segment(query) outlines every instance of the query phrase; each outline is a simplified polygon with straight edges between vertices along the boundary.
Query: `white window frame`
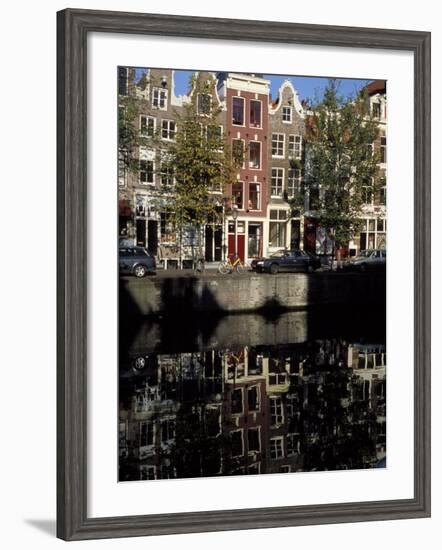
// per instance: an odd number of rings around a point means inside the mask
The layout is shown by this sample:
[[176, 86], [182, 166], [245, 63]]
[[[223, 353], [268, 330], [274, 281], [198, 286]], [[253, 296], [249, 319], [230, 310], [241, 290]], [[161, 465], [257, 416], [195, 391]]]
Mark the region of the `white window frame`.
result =
[[[262, 100], [252, 98], [249, 102], [250, 102], [249, 117], [249, 127], [251, 128], [262, 129], [263, 127], [263, 115]], [[258, 126], [251, 125], [251, 121], [250, 119], [252, 101], [260, 104], [260, 125]]]
[[[175, 138], [177, 130], [177, 125], [175, 120], [171, 119], [162, 119], [161, 122], [161, 139], [165, 141], [169, 141], [171, 142], [175, 141]], [[174, 126], [173, 135], [172, 139], [170, 136], [171, 132], [172, 132], [170, 128], [171, 122]], [[163, 133], [164, 129], [167, 133], [167, 137], [163, 137]], [[164, 123], [168, 124], [167, 125], [167, 129], [163, 127]]]
[[[281, 198], [283, 195], [284, 188], [285, 170], [283, 167], [272, 167], [271, 172], [271, 182], [270, 180], [271, 188], [271, 197], [276, 198]], [[273, 187], [274, 187], [273, 183], [274, 177], [273, 172], [275, 171], [280, 171], [282, 172], [282, 176], [276, 176], [277, 180], [281, 179], [281, 191], [278, 195], [273, 192]]]
[[248, 192], [249, 202], [250, 204], [250, 189], [252, 185], [256, 185], [259, 186], [258, 199], [256, 208], [251, 208], [253, 207], [249, 206], [249, 210], [253, 212], [256, 212], [261, 210], [261, 204], [262, 186], [261, 182], [256, 182], [252, 181], [250, 182], [249, 183], [249, 187]]
[[[168, 100], [168, 90], [164, 88], [158, 87], [153, 87], [152, 90], [152, 108], [160, 110], [167, 110]], [[165, 105], [161, 106], [161, 96], [163, 92], [164, 94], [164, 104]], [[158, 102], [158, 105], [154, 105], [157, 98]], [[158, 97], [156, 98], [156, 92], [158, 92]]]
[[[288, 124], [292, 123], [293, 117], [293, 108], [289, 105], [284, 105], [286, 106], [282, 106], [281, 117], [283, 123]], [[287, 120], [285, 119], [285, 115], [284, 110], [288, 110], [287, 109], [289, 110], [289, 119]]]
[[[241, 207], [238, 207], [239, 212], [240, 211], [242, 211], [246, 208], [244, 208], [245, 204], [244, 183], [245, 182], [238, 180], [232, 183], [232, 191], [231, 195], [233, 200], [233, 196], [234, 198], [233, 189], [234, 185], [238, 185], [241, 184], [242, 188], [242, 203]], [[233, 204], [236, 204], [236, 201], [232, 200], [232, 205]]]
[[[261, 389], [259, 384], [255, 384], [250, 386], [246, 389], [249, 391], [253, 388], [256, 388], [257, 390], [257, 398], [258, 408], [254, 410], [250, 410], [247, 406], [248, 412], [250, 414], [254, 414], [260, 411], [261, 409]], [[248, 401], [247, 404], [248, 406]]]
[[[139, 159], [139, 184], [144, 186], [149, 185], [155, 185], [155, 161], [150, 159]], [[141, 172], [145, 171], [147, 175], [148, 170], [142, 170], [141, 167], [141, 162], [152, 163], [152, 181], [142, 181], [141, 178]]]
[[[271, 154], [272, 158], [285, 158], [285, 135], [284, 133], [274, 132], [272, 135], [271, 150]], [[276, 154], [274, 154], [273, 149], [274, 136], [282, 136], [282, 151], [282, 155]], [[279, 139], [278, 139], [278, 144], [281, 140]]]
[[[288, 169], [287, 178], [287, 194], [289, 198], [290, 198], [294, 197], [295, 193], [294, 191], [295, 189], [299, 190], [301, 186], [302, 176], [301, 169], [299, 168], [290, 168]], [[295, 177], [296, 176], [290, 177], [291, 172], [294, 173], [298, 171], [299, 175]]]
[[[249, 170], [262, 170], [262, 146], [262, 142], [258, 140], [249, 140], [249, 144], [248, 167]], [[250, 155], [250, 144], [255, 143], [259, 144], [259, 165], [256, 169], [251, 166]]]
[[[303, 140], [302, 135], [298, 134], [290, 134], [288, 137], [288, 157], [294, 159], [300, 160], [302, 158]], [[293, 138], [293, 143], [291, 147], [291, 138]], [[296, 141], [298, 137], [299, 141]]]
[[[245, 109], [246, 107], [246, 100], [243, 96], [233, 95], [231, 99], [232, 101], [231, 122], [232, 126], [237, 127], [245, 127], [246, 123]], [[233, 118], [233, 107], [234, 99], [238, 99], [242, 100], [243, 106], [243, 117], [242, 115], [243, 120], [243, 124], [238, 124], [234, 123]]]
[[[233, 388], [232, 392], [231, 407], [230, 406], [231, 411], [231, 415], [235, 416], [238, 415], [243, 415], [244, 413], [244, 392], [242, 387], [240, 388]], [[238, 391], [238, 389], [241, 393], [241, 411], [239, 412], [234, 412], [232, 411], [233, 395], [235, 391]]]

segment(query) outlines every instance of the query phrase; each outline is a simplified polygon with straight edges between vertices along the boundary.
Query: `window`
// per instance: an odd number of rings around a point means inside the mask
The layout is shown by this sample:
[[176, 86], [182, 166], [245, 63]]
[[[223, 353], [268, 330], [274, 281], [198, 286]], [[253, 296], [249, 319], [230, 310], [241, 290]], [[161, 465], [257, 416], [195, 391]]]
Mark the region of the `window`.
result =
[[231, 410], [232, 414], [238, 414], [243, 412], [242, 388], [238, 388], [240, 389], [235, 389], [232, 393], [231, 406]]
[[274, 133], [276, 134], [272, 134], [272, 156], [277, 157], [284, 157], [284, 146], [285, 136], [284, 134]]
[[272, 459], [282, 458], [284, 456], [283, 443], [283, 438], [281, 437], [277, 437], [279, 438], [274, 438], [270, 439], [270, 455]]
[[174, 439], [175, 435], [175, 422], [172, 420], [167, 419], [162, 422], [161, 423], [161, 441], [164, 443]]
[[144, 466], [140, 466], [140, 480], [155, 480], [155, 466], [146, 466], [142, 465]]
[[244, 99], [240, 97], [232, 97], [232, 124], [237, 125], [244, 126]]
[[242, 166], [244, 162], [244, 143], [242, 139], [235, 139], [233, 140], [232, 141], [232, 157], [234, 164], [238, 167]]
[[373, 102], [372, 105], [372, 116], [375, 118], [380, 118], [381, 116], [381, 104], [378, 102]]
[[175, 139], [176, 131], [176, 125], [175, 121], [169, 120], [162, 120], [161, 138], [167, 140], [173, 140]]
[[382, 163], [386, 163], [387, 161], [387, 151], [386, 147], [387, 143], [386, 140], [386, 136], [381, 136], [380, 141], [380, 162]]
[[250, 412], [254, 412], [259, 411], [260, 407], [259, 394], [258, 386], [253, 386], [248, 388], [248, 411]]
[[249, 168], [254, 169], [260, 169], [261, 167], [261, 143], [259, 142], [251, 141], [249, 144]]
[[289, 106], [284, 106], [282, 109], [282, 120], [285, 122], [291, 122], [292, 120], [292, 108]]
[[238, 430], [231, 433], [232, 457], [238, 456], [242, 456], [244, 452], [243, 447], [243, 430]]
[[282, 424], [284, 419], [283, 410], [283, 405], [281, 397], [275, 397], [270, 399], [270, 403], [271, 425], [273, 426]]
[[161, 180], [161, 184], [165, 186], [169, 186], [173, 185], [174, 178], [173, 173], [173, 169], [172, 164], [168, 161], [163, 161], [161, 164], [161, 175], [160, 173]]
[[248, 431], [248, 452], [259, 452], [260, 450], [260, 439], [259, 428], [249, 428]]
[[288, 169], [288, 175], [287, 192], [289, 197], [293, 197], [295, 194], [300, 192], [301, 186], [301, 169]]
[[363, 198], [364, 204], [369, 205], [373, 204], [373, 185], [370, 183], [366, 183], [363, 187]]
[[139, 179], [140, 183], [145, 184], [154, 184], [154, 162], [150, 160], [139, 160]]
[[300, 159], [301, 159], [302, 153], [302, 136], [298, 135], [289, 135], [288, 142], [288, 154], [289, 158]]
[[297, 434], [288, 434], [287, 437], [287, 456], [292, 456], [300, 452], [300, 436]]
[[128, 69], [125, 67], [119, 67], [118, 70], [118, 93], [121, 95], [127, 95], [128, 91]]
[[232, 201], [234, 205], [236, 205], [241, 211], [244, 207], [243, 198], [243, 183], [241, 182], [235, 182], [232, 186]]
[[154, 117], [144, 115], [140, 115], [140, 132], [142, 137], [153, 137], [155, 132], [156, 120]]
[[276, 248], [284, 248], [286, 245], [286, 228], [287, 212], [284, 210], [271, 210], [270, 213], [269, 236], [269, 246]]
[[[278, 373], [270, 373], [269, 376], [269, 384], [272, 385], [283, 385], [287, 383], [287, 373], [285, 372], [280, 372]], [[291, 254], [287, 253], [284, 255], [289, 256]], [[291, 256], [296, 256], [292, 254]]]
[[162, 88], [154, 87], [152, 90], [152, 106], [161, 110], [166, 110], [167, 108], [167, 90]]
[[261, 101], [255, 100], [251, 100], [250, 103], [250, 126], [260, 128], [261, 126]]
[[260, 187], [261, 187], [259, 183], [250, 183], [249, 186], [249, 209], [252, 210], [260, 210], [261, 207], [260, 202]]
[[223, 126], [219, 125], [208, 125], [207, 128], [207, 139], [209, 143], [217, 145], [220, 150], [222, 147], [222, 143], [221, 143], [223, 135]]
[[272, 168], [271, 187], [271, 195], [278, 197], [282, 196], [283, 189], [284, 173], [284, 168]]
[[211, 110], [211, 96], [208, 94], [198, 94], [197, 101], [197, 113], [205, 115], [209, 115]]
[[140, 422], [140, 426], [139, 439], [140, 446], [146, 446], [153, 445], [154, 439], [154, 427], [153, 423], [146, 421]]
[[175, 229], [171, 215], [168, 213], [162, 212], [160, 215], [160, 237], [163, 242], [174, 242], [176, 238]]

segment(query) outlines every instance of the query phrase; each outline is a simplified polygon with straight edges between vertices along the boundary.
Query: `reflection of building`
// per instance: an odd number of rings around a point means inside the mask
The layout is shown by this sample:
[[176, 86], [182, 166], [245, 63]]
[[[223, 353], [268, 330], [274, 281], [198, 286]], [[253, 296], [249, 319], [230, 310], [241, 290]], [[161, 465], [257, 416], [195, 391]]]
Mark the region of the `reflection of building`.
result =
[[386, 454], [386, 389], [385, 380], [386, 358], [384, 345], [350, 344], [340, 340], [318, 340], [295, 345], [243, 347], [233, 350], [213, 351], [152, 356], [144, 371], [120, 379], [120, 479], [157, 479], [222, 475], [231, 475], [362, 468], [373, 468]]

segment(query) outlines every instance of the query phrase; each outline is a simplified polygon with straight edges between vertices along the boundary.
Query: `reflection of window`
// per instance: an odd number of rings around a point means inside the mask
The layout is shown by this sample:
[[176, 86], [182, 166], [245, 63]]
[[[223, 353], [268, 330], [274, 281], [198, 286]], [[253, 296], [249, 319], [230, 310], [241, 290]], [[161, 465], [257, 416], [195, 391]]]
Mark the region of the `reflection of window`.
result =
[[272, 385], [283, 385], [287, 383], [287, 373], [283, 372], [284, 373], [273, 373], [269, 374], [269, 384]]
[[155, 87], [152, 91], [152, 106], [159, 109], [164, 110], [168, 109], [167, 108], [167, 90], [160, 88]]
[[261, 102], [257, 100], [251, 100], [250, 103], [250, 126], [257, 127], [261, 127]]
[[281, 397], [271, 397], [270, 400], [270, 404], [271, 424], [272, 426], [277, 425], [282, 425], [284, 417], [283, 414], [283, 405]]
[[284, 456], [283, 443], [283, 437], [276, 437], [278, 438], [274, 438], [270, 439], [270, 455], [272, 459], [282, 458]]
[[299, 135], [289, 135], [288, 142], [288, 156], [291, 158], [297, 159], [301, 159], [302, 147], [302, 137]]
[[260, 450], [260, 443], [259, 428], [249, 428], [248, 431], [248, 451], [251, 452], [259, 452]]
[[175, 437], [175, 422], [172, 420], [168, 419], [161, 422], [161, 439], [163, 443], [164, 443], [171, 440]]
[[153, 137], [155, 132], [155, 125], [156, 121], [155, 117], [148, 116], [144, 115], [140, 115], [140, 132], [143, 137]]
[[244, 126], [244, 99], [240, 97], [232, 97], [232, 124]]
[[274, 133], [276, 134], [272, 134], [272, 156], [277, 157], [283, 157], [284, 155], [284, 144], [285, 136], [284, 134]]
[[140, 446], [144, 446], [153, 445], [154, 433], [154, 428], [153, 423], [146, 421], [142, 421], [144, 422], [140, 422], [140, 431], [139, 436], [140, 442]]
[[259, 142], [251, 141], [249, 144], [249, 168], [256, 169], [260, 169], [261, 165], [261, 143]]
[[271, 196], [282, 196], [283, 189], [284, 173], [284, 168], [272, 168], [271, 185]]
[[233, 140], [232, 141], [232, 158], [235, 165], [239, 167], [243, 165], [244, 159], [244, 143], [242, 139], [235, 139]]
[[211, 96], [208, 94], [198, 94], [197, 101], [197, 110], [199, 114], [202, 114], [207, 115], [210, 113], [211, 109]]
[[175, 121], [169, 120], [162, 120], [162, 124], [161, 135], [162, 139], [169, 140], [173, 140], [175, 139], [176, 129], [176, 125]]
[[146, 466], [142, 465], [144, 466], [140, 466], [140, 480], [154, 480], [155, 478], [155, 466]]
[[260, 184], [258, 183], [250, 183], [249, 186], [249, 209], [254, 210], [258, 210], [261, 208], [260, 201]]
[[146, 184], [150, 184], [154, 183], [154, 162], [150, 160], [139, 160], [139, 179], [140, 183]]
[[243, 447], [243, 429], [232, 432], [231, 435], [232, 455], [233, 457], [238, 456], [242, 456], [244, 452]]
[[236, 182], [232, 184], [232, 196], [233, 204], [235, 204], [238, 208], [239, 209], [243, 209], [244, 205], [243, 204], [243, 183], [241, 182]]
[[291, 107], [287, 106], [286, 106], [282, 108], [282, 120], [285, 122], [291, 122], [292, 120], [292, 111]]
[[260, 407], [259, 398], [258, 386], [253, 386], [248, 388], [248, 408], [249, 412], [254, 412], [258, 411]]
[[287, 437], [287, 456], [292, 456], [300, 452], [300, 436], [297, 434], [288, 434]]
[[232, 393], [231, 406], [231, 410], [232, 414], [238, 414], [243, 412], [243, 410], [242, 389], [238, 388], [240, 389], [235, 389]]

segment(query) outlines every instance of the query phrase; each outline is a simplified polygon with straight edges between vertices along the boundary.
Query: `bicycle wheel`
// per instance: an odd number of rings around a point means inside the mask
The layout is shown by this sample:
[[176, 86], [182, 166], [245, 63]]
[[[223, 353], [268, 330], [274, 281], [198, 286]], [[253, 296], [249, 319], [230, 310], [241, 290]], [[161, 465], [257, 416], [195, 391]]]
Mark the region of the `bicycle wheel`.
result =
[[227, 262], [224, 262], [220, 264], [218, 268], [219, 273], [224, 274], [222, 275], [228, 274], [231, 270], [231, 269]]
[[247, 269], [246, 265], [242, 263], [238, 263], [236, 266], [236, 270], [238, 274], [244, 273]]

